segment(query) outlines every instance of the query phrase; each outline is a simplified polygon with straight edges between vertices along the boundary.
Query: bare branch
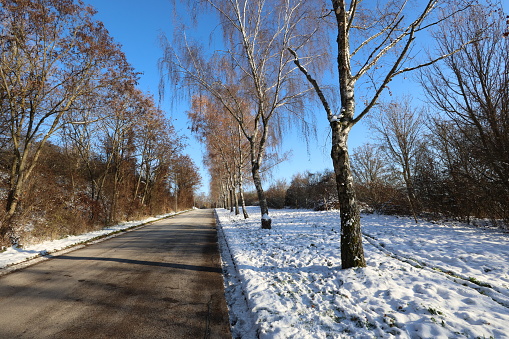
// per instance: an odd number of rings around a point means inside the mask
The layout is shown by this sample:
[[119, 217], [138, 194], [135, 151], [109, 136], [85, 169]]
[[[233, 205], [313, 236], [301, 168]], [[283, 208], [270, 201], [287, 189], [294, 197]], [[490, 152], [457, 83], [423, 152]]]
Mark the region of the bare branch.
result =
[[294, 62], [301, 72], [305, 75], [308, 80], [312, 85], [320, 100], [326, 112], [328, 120], [331, 121], [333, 118], [333, 114], [326, 98], [323, 92], [317, 82], [301, 64], [297, 55], [296, 52], [289, 47], [288, 49], [290, 53], [294, 56]]

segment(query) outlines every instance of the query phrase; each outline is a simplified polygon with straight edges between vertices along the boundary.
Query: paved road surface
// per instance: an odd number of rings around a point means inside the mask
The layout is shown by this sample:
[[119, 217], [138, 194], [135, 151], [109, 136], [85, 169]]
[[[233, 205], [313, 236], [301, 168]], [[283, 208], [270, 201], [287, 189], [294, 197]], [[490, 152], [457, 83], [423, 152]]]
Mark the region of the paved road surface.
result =
[[0, 338], [207, 338], [230, 338], [227, 310], [223, 292], [223, 285], [212, 210], [196, 210], [175, 217], [156, 222], [145, 227], [85, 248], [52, 259], [0, 278]]

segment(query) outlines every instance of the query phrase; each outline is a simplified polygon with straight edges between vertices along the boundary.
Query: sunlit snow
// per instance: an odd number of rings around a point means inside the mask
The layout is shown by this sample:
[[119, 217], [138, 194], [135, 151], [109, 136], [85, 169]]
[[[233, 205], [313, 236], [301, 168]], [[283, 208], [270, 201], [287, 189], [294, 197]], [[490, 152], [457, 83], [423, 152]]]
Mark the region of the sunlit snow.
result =
[[[340, 258], [339, 213], [289, 210], [272, 210], [273, 229], [261, 230], [259, 218], [245, 219], [218, 208], [219, 232], [226, 272], [226, 290], [233, 326], [233, 337], [251, 338], [508, 338], [509, 328], [509, 234], [464, 225], [436, 224], [423, 221], [417, 225], [412, 219], [375, 215], [363, 215], [362, 222], [367, 268], [342, 270]], [[260, 211], [250, 207], [249, 214], [256, 215]]]
[[[320, 212], [301, 210], [271, 210], [272, 230], [261, 229], [260, 219], [255, 217], [246, 220], [223, 209], [217, 209], [219, 237], [225, 272], [225, 288], [234, 338], [505, 338], [509, 335], [509, 234], [460, 224], [421, 222], [417, 225], [412, 219], [377, 215], [362, 215], [362, 225], [367, 268], [342, 270], [340, 256], [340, 224], [338, 211]], [[110, 233], [135, 226], [153, 219], [119, 225], [101, 231], [25, 247], [24, 249], [11, 248], [0, 254], [0, 268], [31, 258], [41, 256]], [[253, 216], [260, 214], [258, 209], [250, 207], [248, 213]]]

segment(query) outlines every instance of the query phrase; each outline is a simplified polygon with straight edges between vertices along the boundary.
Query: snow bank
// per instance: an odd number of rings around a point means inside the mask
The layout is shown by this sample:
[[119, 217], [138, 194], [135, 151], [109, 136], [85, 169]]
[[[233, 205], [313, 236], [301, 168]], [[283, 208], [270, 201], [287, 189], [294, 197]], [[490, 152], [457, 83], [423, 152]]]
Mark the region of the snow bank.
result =
[[[229, 279], [237, 282], [239, 291], [227, 296], [231, 312], [236, 320], [232, 329], [234, 337], [250, 338], [258, 336], [262, 338], [417, 338], [508, 338], [509, 328], [509, 235], [458, 225], [444, 225], [428, 223], [415, 224], [411, 219], [372, 215], [362, 218], [367, 268], [342, 270], [340, 258], [339, 213], [286, 210], [271, 210], [273, 225], [272, 230], [261, 230], [259, 218], [243, 219], [224, 210], [216, 210], [220, 232], [227, 245], [222, 244], [223, 256], [232, 256], [234, 270]], [[249, 311], [234, 315], [240, 298], [244, 299]], [[254, 215], [260, 211], [250, 207], [249, 214]], [[238, 317], [244, 320], [239, 326]]]

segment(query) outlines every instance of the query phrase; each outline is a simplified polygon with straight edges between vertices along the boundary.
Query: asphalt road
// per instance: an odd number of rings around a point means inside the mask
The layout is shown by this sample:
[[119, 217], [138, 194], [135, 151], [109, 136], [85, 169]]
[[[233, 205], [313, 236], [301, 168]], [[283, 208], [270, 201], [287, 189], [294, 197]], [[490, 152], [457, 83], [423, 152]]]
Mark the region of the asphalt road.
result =
[[215, 338], [230, 338], [227, 307], [224, 298], [223, 284], [212, 210], [197, 210], [153, 223], [142, 228], [26, 268], [0, 278], [0, 338]]

